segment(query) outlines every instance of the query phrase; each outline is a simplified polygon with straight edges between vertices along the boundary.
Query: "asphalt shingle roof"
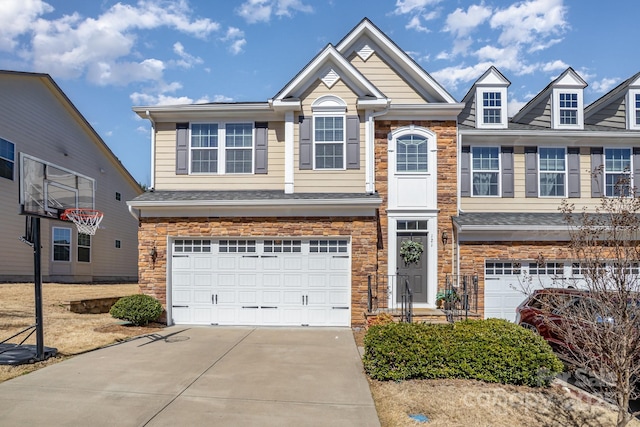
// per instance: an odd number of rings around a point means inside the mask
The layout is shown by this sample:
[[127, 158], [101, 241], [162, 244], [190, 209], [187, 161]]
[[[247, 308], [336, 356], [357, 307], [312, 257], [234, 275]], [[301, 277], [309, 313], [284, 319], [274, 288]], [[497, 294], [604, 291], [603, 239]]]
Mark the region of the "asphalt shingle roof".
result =
[[148, 191], [132, 200], [136, 202], [189, 201], [210, 201], [214, 200], [225, 201], [282, 200], [317, 200], [376, 199], [380, 198], [378, 194], [356, 193], [303, 193], [285, 194], [284, 191], [276, 190], [258, 190], [236, 191], [159, 191]]
[[499, 212], [482, 212], [478, 213], [462, 213], [455, 217], [453, 217], [453, 221], [459, 226], [466, 227], [482, 226], [501, 227], [516, 227], [521, 226], [523, 231], [529, 227], [536, 226], [541, 227], [548, 226], [552, 228], [567, 226], [567, 222], [563, 213], [521, 213]]

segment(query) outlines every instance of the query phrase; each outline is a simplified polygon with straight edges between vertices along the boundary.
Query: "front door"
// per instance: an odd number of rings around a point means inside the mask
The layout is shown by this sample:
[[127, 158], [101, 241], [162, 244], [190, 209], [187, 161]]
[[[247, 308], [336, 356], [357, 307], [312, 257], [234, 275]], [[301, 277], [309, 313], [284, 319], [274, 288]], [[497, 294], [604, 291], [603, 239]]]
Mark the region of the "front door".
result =
[[[396, 262], [398, 279], [396, 289], [396, 301], [401, 302], [404, 286], [404, 278], [407, 278], [413, 294], [413, 302], [418, 304], [427, 303], [427, 233], [404, 233], [397, 235], [397, 258]], [[412, 240], [422, 244], [424, 248], [422, 255], [416, 263], [406, 264], [400, 254], [402, 242], [408, 240]]]

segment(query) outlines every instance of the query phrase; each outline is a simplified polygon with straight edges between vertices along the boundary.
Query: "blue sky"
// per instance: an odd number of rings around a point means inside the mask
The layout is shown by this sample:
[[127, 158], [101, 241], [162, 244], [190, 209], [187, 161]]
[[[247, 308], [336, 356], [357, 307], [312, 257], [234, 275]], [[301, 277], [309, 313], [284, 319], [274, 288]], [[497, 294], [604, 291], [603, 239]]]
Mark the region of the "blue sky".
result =
[[474, 81], [493, 64], [512, 82], [509, 92], [511, 115], [570, 65], [588, 82], [584, 100], [588, 104], [640, 70], [638, 56], [631, 50], [640, 4], [637, 0], [617, 0], [608, 8], [600, 0], [522, 0], [191, 0], [0, 0], [0, 69], [49, 73], [139, 182], [150, 182], [149, 123], [134, 116], [131, 106], [223, 101], [265, 101], [273, 96], [328, 43], [336, 44], [365, 16], [369, 18], [450, 92], [459, 101]]

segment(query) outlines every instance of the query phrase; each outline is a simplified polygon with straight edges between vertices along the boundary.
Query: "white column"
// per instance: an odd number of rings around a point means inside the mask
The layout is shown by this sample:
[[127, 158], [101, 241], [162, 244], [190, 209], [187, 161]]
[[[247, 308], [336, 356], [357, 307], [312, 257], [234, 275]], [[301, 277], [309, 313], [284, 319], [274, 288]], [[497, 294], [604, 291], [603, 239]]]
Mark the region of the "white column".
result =
[[371, 110], [366, 110], [365, 113], [365, 191], [370, 194], [375, 192], [375, 137], [374, 118]]
[[285, 136], [284, 157], [285, 155], [284, 164], [284, 188], [285, 194], [294, 194], [294, 111], [289, 111], [285, 113]]

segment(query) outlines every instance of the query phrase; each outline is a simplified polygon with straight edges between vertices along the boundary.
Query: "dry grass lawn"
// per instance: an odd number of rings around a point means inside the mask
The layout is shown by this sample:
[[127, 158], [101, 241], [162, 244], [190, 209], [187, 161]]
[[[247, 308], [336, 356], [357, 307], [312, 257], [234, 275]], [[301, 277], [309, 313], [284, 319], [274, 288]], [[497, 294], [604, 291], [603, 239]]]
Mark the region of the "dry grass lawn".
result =
[[[135, 336], [159, 330], [159, 325], [155, 324], [148, 327], [123, 326], [121, 321], [113, 318], [107, 313], [101, 314], [77, 314], [69, 311], [65, 304], [71, 300], [106, 297], [124, 296], [139, 293], [138, 284], [90, 285], [44, 283], [43, 289], [44, 345], [58, 349], [58, 357], [31, 365], [12, 366], [0, 365], [0, 382], [62, 360], [67, 357], [111, 344]], [[30, 283], [22, 284], [0, 284], [0, 342], [25, 328], [35, 324], [34, 284]], [[35, 333], [25, 343], [35, 345]], [[10, 341], [16, 343], [23, 337], [17, 337]]]

